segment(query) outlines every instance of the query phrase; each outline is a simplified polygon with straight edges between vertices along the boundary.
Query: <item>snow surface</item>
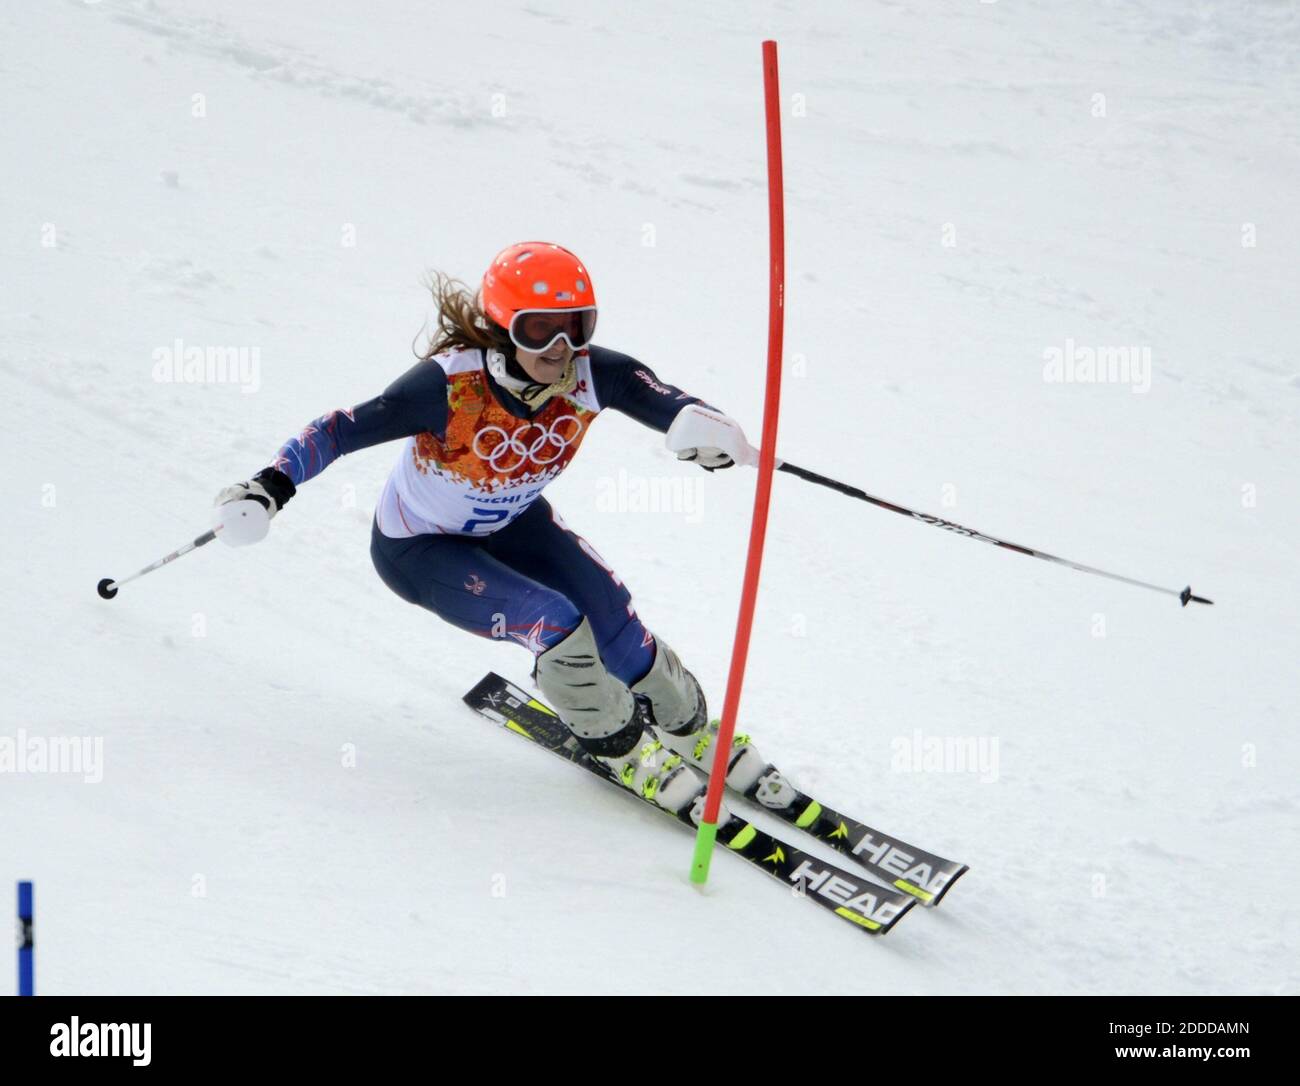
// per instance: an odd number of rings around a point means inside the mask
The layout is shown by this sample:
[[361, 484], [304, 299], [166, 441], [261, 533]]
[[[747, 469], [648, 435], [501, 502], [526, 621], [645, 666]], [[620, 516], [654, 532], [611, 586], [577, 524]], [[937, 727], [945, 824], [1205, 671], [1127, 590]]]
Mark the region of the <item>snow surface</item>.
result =
[[[1297, 755], [1300, 366], [1296, 354], [1299, 14], [1291, 3], [666, 3], [170, 0], [61, 1], [0, 6], [4, 154], [0, 158], [0, 392], [4, 400], [4, 737], [101, 737], [104, 775], [0, 773], [0, 878], [36, 880], [39, 989], [47, 993], [316, 992], [1300, 992]], [[913, 911], [886, 940], [864, 938], [724, 855], [703, 895], [688, 887], [689, 833], [473, 716], [457, 699], [489, 667], [523, 680], [526, 654], [464, 636], [387, 592], [368, 563], [368, 522], [395, 446], [351, 456], [305, 487], [256, 549], [207, 548], [101, 602], [95, 581], [129, 573], [202, 531], [216, 490], [255, 471], [311, 417], [368, 398], [404, 369], [429, 308], [419, 280], [432, 267], [474, 279], [498, 246], [529, 236], [564, 241], [592, 266], [602, 305], [600, 343], [630, 352], [759, 431], [766, 324], [766, 209], [759, 42], [781, 42], [787, 187], [788, 313], [780, 452], [795, 462], [991, 533], [1217, 600], [1201, 608], [952, 537], [786, 477], [778, 480], [741, 725], [804, 786], [880, 827], [972, 866], [939, 911]], [[623, 575], [646, 622], [677, 648], [721, 705], [755, 475], [706, 475], [677, 464], [653, 433], [610, 415], [549, 497]], [[1067, 345], [1150, 347], [1150, 386], [1045, 382], [1044, 353]], [[155, 381], [155, 349], [182, 343], [259, 349], [258, 387]], [[997, 740], [997, 773], [897, 771], [895, 742], [935, 736]], [[611, 494], [678, 479], [701, 504], [656, 514], [618, 507]]]

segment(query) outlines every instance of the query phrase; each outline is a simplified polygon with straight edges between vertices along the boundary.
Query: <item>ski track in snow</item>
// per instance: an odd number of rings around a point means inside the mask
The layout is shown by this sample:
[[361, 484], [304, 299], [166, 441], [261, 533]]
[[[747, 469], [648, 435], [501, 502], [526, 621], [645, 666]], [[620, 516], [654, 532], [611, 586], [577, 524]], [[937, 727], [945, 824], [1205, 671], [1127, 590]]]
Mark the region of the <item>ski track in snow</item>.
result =
[[[722, 992], [1299, 992], [1296, 844], [1300, 389], [1294, 325], [1300, 14], [1287, 5], [1188, 10], [1165, 0], [1064, 9], [975, 4], [619, 9], [574, 2], [489, 10], [388, 0], [358, 8], [202, 0], [72, 0], [0, 11], [9, 150], [0, 162], [0, 389], [6, 401], [3, 679], [12, 693], [0, 735], [101, 737], [105, 777], [0, 773], [0, 877], [36, 879], [42, 992], [697, 992], [701, 976]], [[1216, 607], [1181, 611], [1173, 601], [952, 538], [786, 478], [778, 478], [741, 724], [791, 776], [845, 812], [972, 866], [938, 911], [914, 910], [886, 940], [865, 940], [722, 856], [704, 894], [689, 887], [690, 834], [476, 718], [458, 699], [488, 667], [523, 680], [525, 655], [464, 637], [386, 592], [367, 559], [369, 518], [395, 449], [357, 453], [303, 488], [258, 549], [205, 548], [102, 603], [92, 592], [198, 534], [217, 489], [256, 470], [310, 418], [372, 396], [409, 365], [430, 266], [473, 279], [492, 250], [520, 236], [556, 236], [598, 269], [602, 342], [634, 354], [759, 432], [767, 238], [758, 41], [778, 38], [786, 97], [787, 319], [781, 455], [963, 524], [1215, 598]], [[549, 497], [630, 584], [642, 617], [680, 651], [720, 706], [749, 519], [752, 475], [692, 475], [629, 419], [607, 418]], [[1151, 390], [1043, 381], [1044, 351], [1067, 344], [1150, 347]], [[153, 352], [176, 342], [258, 349], [258, 386], [157, 382]], [[997, 740], [996, 773], [911, 772], [897, 762], [915, 734]], [[699, 514], [609, 511], [599, 496], [623, 468], [637, 481], [683, 476]], [[664, 939], [686, 949], [667, 966]]]

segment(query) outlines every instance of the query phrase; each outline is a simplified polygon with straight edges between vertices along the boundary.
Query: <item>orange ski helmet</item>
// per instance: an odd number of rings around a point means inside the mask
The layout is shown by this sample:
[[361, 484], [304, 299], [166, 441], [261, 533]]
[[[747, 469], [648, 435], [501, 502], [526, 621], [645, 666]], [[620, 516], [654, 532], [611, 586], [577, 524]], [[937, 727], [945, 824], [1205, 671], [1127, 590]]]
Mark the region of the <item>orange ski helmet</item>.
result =
[[496, 255], [482, 278], [481, 305], [488, 318], [507, 331], [516, 348], [541, 353], [563, 337], [575, 351], [590, 342], [596, 322], [596, 301], [591, 279], [582, 263], [574, 253], [554, 243], [533, 241], [511, 245]]

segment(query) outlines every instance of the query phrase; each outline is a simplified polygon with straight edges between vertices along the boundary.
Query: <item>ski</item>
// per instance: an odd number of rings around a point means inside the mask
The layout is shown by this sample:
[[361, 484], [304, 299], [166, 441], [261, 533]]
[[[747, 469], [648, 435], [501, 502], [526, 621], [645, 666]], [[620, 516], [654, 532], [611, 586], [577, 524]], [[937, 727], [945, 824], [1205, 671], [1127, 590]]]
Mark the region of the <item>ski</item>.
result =
[[[811, 835], [828, 846], [852, 858], [866, 870], [929, 907], [936, 907], [958, 878], [968, 870], [967, 865], [932, 854], [847, 816], [797, 790], [795, 800], [786, 807], [772, 808], [754, 798], [762, 783], [761, 778], [746, 794], [746, 798], [786, 823]], [[776, 771], [770, 765], [763, 776]]]
[[[743, 798], [788, 824], [852, 859], [865, 870], [928, 907], [936, 907], [950, 888], [968, 869], [967, 865], [929, 852], [848, 816], [796, 789], [794, 799], [784, 806], [774, 807], [762, 802], [757, 796], [771, 775], [780, 771], [770, 763]], [[490, 673], [471, 693], [481, 697], [510, 690], [525, 708], [546, 714], [557, 725], [559, 720], [548, 706], [494, 673]], [[709, 725], [716, 736], [717, 721]]]
[[[914, 896], [864, 880], [792, 845], [733, 815], [718, 831], [718, 842], [756, 867], [790, 887], [792, 891], [872, 935], [885, 935], [918, 901]], [[641, 798], [618, 783], [601, 763], [591, 757], [578, 743], [554, 711], [532, 695], [492, 672], [463, 697], [466, 704], [483, 716], [610, 783], [614, 787], [662, 811], [654, 802]], [[694, 829], [687, 811], [675, 819]]]
[[[752, 786], [743, 793], [745, 799], [797, 829], [809, 834], [826, 845], [848, 856], [873, 875], [930, 907], [937, 906], [952, 884], [969, 868], [965, 865], [928, 852], [847, 816], [795, 788], [775, 765], [768, 764]], [[732, 744], [738, 749], [748, 743], [748, 737], [738, 735]], [[708, 727], [712, 738], [719, 732], [716, 719]], [[728, 767], [729, 773], [740, 753], [736, 750]], [[697, 761], [707, 756], [707, 746], [702, 755], [697, 745]]]

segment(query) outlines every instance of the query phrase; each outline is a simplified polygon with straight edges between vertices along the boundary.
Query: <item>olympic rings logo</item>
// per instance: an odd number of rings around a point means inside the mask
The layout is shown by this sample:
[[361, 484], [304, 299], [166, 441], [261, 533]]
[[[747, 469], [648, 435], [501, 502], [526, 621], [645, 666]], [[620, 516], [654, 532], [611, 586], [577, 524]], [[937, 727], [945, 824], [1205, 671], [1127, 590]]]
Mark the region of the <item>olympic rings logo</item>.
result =
[[[526, 463], [543, 466], [556, 462], [578, 438], [582, 431], [582, 422], [574, 414], [557, 417], [548, 428], [533, 422], [509, 432], [499, 426], [489, 425], [477, 432], [471, 446], [474, 453], [488, 464], [497, 474], [506, 474]], [[489, 449], [481, 442], [493, 435], [498, 439]], [[572, 423], [572, 428], [562, 428], [564, 423]], [[537, 432], [534, 437], [529, 431]], [[513, 457], [513, 463], [506, 463]]]

